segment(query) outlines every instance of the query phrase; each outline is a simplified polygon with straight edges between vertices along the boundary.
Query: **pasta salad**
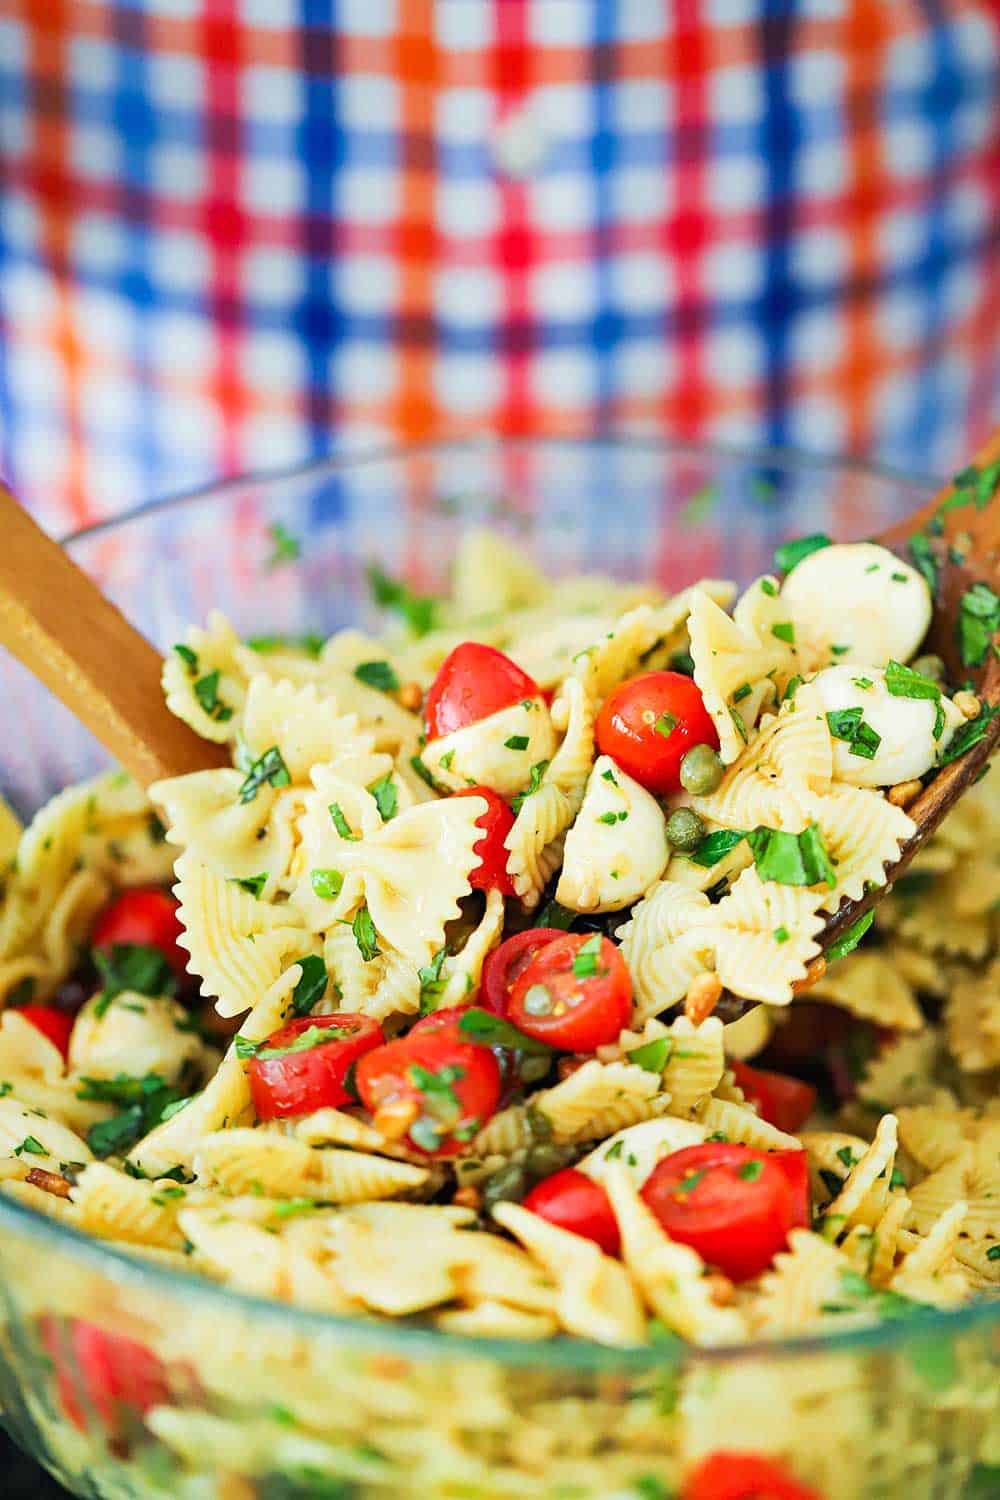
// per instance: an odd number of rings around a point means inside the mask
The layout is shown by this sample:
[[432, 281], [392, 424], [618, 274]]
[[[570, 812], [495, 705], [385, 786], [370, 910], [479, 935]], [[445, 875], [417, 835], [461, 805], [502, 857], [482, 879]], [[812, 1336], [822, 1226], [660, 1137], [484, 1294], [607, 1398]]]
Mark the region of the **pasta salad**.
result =
[[[219, 613], [174, 646], [162, 674], [167, 705], [204, 737], [230, 748], [232, 765], [156, 783], [145, 796], [120, 772], [61, 792], [23, 830], [4, 812], [0, 848], [8, 864], [0, 909], [0, 1191], [134, 1254], [254, 1293], [337, 1314], [421, 1320], [458, 1334], [640, 1345], [664, 1334], [707, 1346], [817, 1332], [954, 1305], [991, 1291], [1000, 1278], [998, 1159], [1000, 801], [988, 779], [968, 795], [881, 905], [822, 957], [817, 937], [829, 913], [877, 884], [915, 828], [906, 810], [928, 775], [981, 739], [991, 712], [922, 650], [932, 608], [926, 578], [880, 546], [807, 538], [779, 549], [776, 572], [745, 589], [706, 579], [674, 595], [591, 576], [550, 582], [499, 537], [474, 534], [462, 544], [449, 599], [424, 599], [374, 570], [375, 599], [399, 620], [377, 636], [347, 629], [327, 639], [240, 638]], [[714, 1014], [725, 990], [750, 1004], [737, 1022]]]

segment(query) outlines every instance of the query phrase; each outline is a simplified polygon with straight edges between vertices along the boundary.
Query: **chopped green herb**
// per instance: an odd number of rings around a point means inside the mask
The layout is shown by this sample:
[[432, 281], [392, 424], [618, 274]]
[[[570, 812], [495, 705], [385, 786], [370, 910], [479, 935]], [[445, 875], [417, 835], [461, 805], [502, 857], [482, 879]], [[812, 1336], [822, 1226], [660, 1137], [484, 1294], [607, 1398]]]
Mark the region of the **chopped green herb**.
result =
[[910, 539], [909, 548], [913, 563], [928, 584], [932, 597], [936, 594], [938, 582], [938, 566], [928, 537], [923, 532], [917, 532]]
[[376, 930], [367, 905], [363, 905], [356, 914], [351, 925], [357, 946], [364, 962], [369, 962], [379, 955], [381, 951], [378, 947]]
[[165, 842], [166, 838], [166, 827], [156, 813], [152, 811], [147, 815], [147, 826], [150, 839], [153, 844], [161, 844]]
[[172, 994], [176, 988], [176, 979], [162, 951], [149, 945], [135, 944], [115, 944], [109, 949], [96, 949], [92, 951], [92, 958], [102, 982], [102, 990], [94, 1005], [94, 1014], [99, 1019], [103, 1017], [113, 999], [126, 991], [155, 996]]
[[378, 606], [392, 611], [400, 615], [414, 635], [421, 637], [430, 632], [437, 623], [438, 602], [435, 598], [414, 594], [406, 584], [393, 578], [373, 564], [367, 568], [367, 577], [374, 601]]
[[824, 1168], [820, 1168], [819, 1175], [831, 1197], [831, 1201], [839, 1195], [843, 1185], [843, 1180], [834, 1172]]
[[442, 769], [446, 770], [450, 770], [454, 757], [455, 752], [454, 749], [450, 749], [439, 757], [439, 763]]
[[709, 834], [691, 856], [693, 862], [704, 868], [710, 868], [719, 862], [748, 836], [745, 831], [730, 829], [722, 829]]
[[832, 644], [830, 648], [832, 656], [837, 657], [845, 654], [851, 650], [850, 644]]
[[775, 582], [769, 578], [762, 578], [760, 582], [760, 586], [763, 593], [769, 597], [777, 597], [779, 591]]
[[936, 740], [940, 740], [946, 726], [946, 717], [940, 699], [935, 705], [935, 717], [932, 729], [932, 737]]
[[1000, 598], [986, 583], [978, 582], [965, 592], [961, 600], [958, 624], [959, 643], [963, 664], [970, 666], [979, 666], [984, 662], [995, 635], [1000, 628]]
[[275, 1218], [283, 1219], [295, 1216], [299, 1214], [315, 1210], [321, 1206], [317, 1200], [308, 1198], [293, 1198], [275, 1204], [272, 1213]]
[[24, 1154], [41, 1155], [49, 1155], [47, 1148], [32, 1135], [27, 1135], [15, 1149], [13, 1153], [16, 1157], [20, 1157]]
[[544, 1043], [526, 1035], [501, 1017], [477, 1007], [471, 1007], [463, 1012], [459, 1021], [459, 1031], [475, 1042], [490, 1046], [502, 1046], [529, 1056], [551, 1056], [552, 1049]]
[[676, 717], [664, 711], [655, 722], [653, 726], [655, 732], [664, 737], [668, 738], [676, 727], [678, 721]]
[[832, 545], [832, 539], [824, 533], [815, 533], [782, 544], [775, 550], [774, 559], [776, 568], [785, 574], [789, 573], [806, 557], [817, 551], [824, 549]]
[[398, 809], [398, 792], [391, 771], [367, 787], [367, 791], [374, 797], [380, 815], [385, 823], [390, 820], [396, 815]]
[[864, 574], [870, 574], [880, 570], [880, 563], [874, 562], [864, 568]]
[[889, 1185], [891, 1189], [906, 1189], [906, 1181], [903, 1173], [898, 1167], [894, 1166], [891, 1172]]
[[243, 878], [231, 877], [231, 882], [258, 899], [268, 879], [267, 873], [262, 873], [255, 876]]
[[603, 779], [617, 786], [618, 783], [613, 770], [608, 768], [602, 772], [602, 779]]
[[597, 816], [596, 821], [602, 824], [610, 825], [614, 825], [620, 822], [624, 822], [628, 817], [628, 811], [623, 811], [617, 812], [609, 811]]
[[870, 690], [874, 685], [873, 680], [867, 677], [856, 677], [851, 679], [853, 685], [862, 690]]
[[323, 959], [317, 955], [309, 955], [298, 960], [302, 973], [292, 993], [291, 1012], [295, 1017], [300, 1018], [311, 1013], [315, 1006], [323, 997], [326, 991], [328, 980], [328, 975]]
[[729, 706], [729, 713], [733, 724], [744, 743], [748, 743], [748, 732], [746, 724], [740, 714], [731, 706]]
[[164, 1079], [155, 1072], [140, 1077], [120, 1074], [111, 1079], [83, 1077], [78, 1080], [77, 1097], [83, 1100], [105, 1102], [122, 1106], [121, 1112], [91, 1126], [87, 1134], [87, 1142], [94, 1155], [102, 1159], [112, 1154], [123, 1155], [142, 1137], [162, 1121], [168, 1108], [185, 1099], [180, 1089], [167, 1085]]
[[742, 1180], [749, 1182], [754, 1182], [758, 1180], [762, 1173], [764, 1168], [764, 1164], [763, 1160], [753, 1159], [743, 1163], [738, 1169], [738, 1177]]
[[219, 671], [216, 670], [195, 681], [193, 689], [195, 696], [203, 710], [216, 722], [225, 722], [232, 718], [233, 710], [218, 697]]
[[238, 1034], [233, 1038], [233, 1044], [236, 1057], [241, 1060], [246, 1060], [255, 1056], [261, 1044]]
[[631, 1050], [626, 1054], [630, 1062], [654, 1074], [662, 1074], [673, 1049], [673, 1040], [669, 1037], [660, 1037]]
[[828, 964], [851, 953], [859, 944], [872, 925], [874, 918], [874, 909], [865, 913], [826, 949], [825, 957]]
[[239, 800], [242, 805], [255, 799], [261, 786], [269, 783], [274, 789], [290, 785], [291, 777], [280, 751], [277, 746], [272, 746], [257, 759], [253, 761], [239, 790]]
[[183, 662], [190, 676], [196, 676], [199, 669], [199, 662], [197, 653], [191, 648], [183, 644], [175, 644], [172, 649]]
[[991, 1245], [986, 1252], [986, 1259], [992, 1261], [1000, 1259], [1000, 1243], [996, 1243]]
[[799, 834], [759, 826], [747, 835], [760, 880], [795, 886], [810, 886], [825, 882], [831, 888], [836, 885], [836, 873], [826, 848], [822, 833], [818, 825], [811, 824]]
[[340, 871], [332, 868], [313, 868], [310, 873], [310, 879], [313, 891], [322, 899], [333, 900], [340, 894], [343, 886], [344, 876]]
[[409, 764], [417, 776], [429, 787], [433, 790], [437, 790], [436, 784], [431, 773], [426, 765], [419, 755], [415, 755], [410, 758]]
[[791, 645], [795, 644], [795, 631], [794, 622], [777, 622], [771, 628], [771, 633], [778, 639]]
[[848, 744], [850, 753], [861, 758], [873, 760], [881, 742], [881, 736], [864, 721], [863, 710], [859, 707], [827, 712], [826, 718], [831, 734], [836, 738]]
[[512, 735], [505, 740], [504, 747], [511, 750], [518, 751], [526, 749], [529, 744], [529, 736], [525, 735]]
[[512, 810], [516, 816], [519, 812], [524, 801], [538, 790], [545, 772], [549, 764], [549, 760], [543, 760], [536, 763], [531, 767], [528, 787], [513, 798], [511, 802]]
[[751, 684], [745, 681], [732, 695], [734, 704], [738, 703], [742, 701], [751, 694], [752, 690]]
[[801, 674], [795, 674], [789, 680], [782, 698], [782, 702], [789, 701], [794, 702], [795, 696], [798, 689], [803, 683], [804, 679]]
[[314, 658], [319, 658], [326, 640], [321, 634], [307, 633], [299, 636], [269, 635], [249, 637], [244, 641], [247, 647], [261, 654], [266, 654], [288, 648], [300, 650]]
[[328, 810], [336, 831], [342, 839], [350, 841], [358, 841], [359, 835], [354, 834], [339, 803], [334, 802], [328, 805]]
[[301, 554], [301, 547], [299, 542], [281, 522], [273, 522], [268, 528], [268, 533], [272, 541], [272, 550], [265, 564], [268, 569], [272, 569], [284, 563], [297, 560]]
[[661, 1479], [652, 1474], [644, 1474], [633, 1480], [630, 1487], [639, 1500], [672, 1500], [672, 1492]]
[[960, 727], [946, 748], [939, 753], [937, 760], [938, 767], [950, 764], [986, 737], [992, 722], [1000, 710], [989, 706], [984, 702], [976, 719], [967, 722]]
[[776, 943], [781, 945], [789, 941], [790, 935], [787, 928], [783, 925], [773, 930], [773, 936]]
[[935, 701], [941, 697], [941, 689], [938, 683], [896, 660], [890, 660], [885, 669], [885, 683], [888, 693], [892, 696]]
[[611, 1144], [604, 1153], [605, 1160], [614, 1160], [621, 1157], [624, 1149], [624, 1141], [620, 1139]]
[[601, 950], [601, 933], [595, 933], [581, 945], [574, 958], [572, 964], [572, 970], [575, 977], [582, 979], [592, 977], [598, 973], [598, 961]]
[[550, 927], [564, 930], [569, 930], [579, 913], [562, 905], [553, 898], [546, 905], [539, 914], [533, 926], [540, 928]]
[[678, 1194], [688, 1194], [692, 1192], [707, 1175], [707, 1169], [703, 1169], [687, 1174], [680, 1182], [674, 1191]]
[[303, 1053], [334, 1041], [347, 1039], [354, 1035], [354, 1028], [337, 1025], [323, 1026], [313, 1024], [304, 1029], [291, 1041], [284, 1045], [277, 1047], [262, 1045], [256, 1048], [255, 1055], [259, 1060], [268, 1061]]
[[400, 683], [397, 674], [391, 664], [385, 660], [373, 660], [360, 663], [354, 668], [354, 676], [363, 683], [382, 692], [392, 692], [398, 690]]
[[434, 954], [430, 964], [418, 969], [420, 985], [420, 1011], [422, 1015], [430, 1014], [436, 1007], [436, 1003], [446, 987], [447, 980], [442, 974], [442, 966], [448, 950], [443, 946]]

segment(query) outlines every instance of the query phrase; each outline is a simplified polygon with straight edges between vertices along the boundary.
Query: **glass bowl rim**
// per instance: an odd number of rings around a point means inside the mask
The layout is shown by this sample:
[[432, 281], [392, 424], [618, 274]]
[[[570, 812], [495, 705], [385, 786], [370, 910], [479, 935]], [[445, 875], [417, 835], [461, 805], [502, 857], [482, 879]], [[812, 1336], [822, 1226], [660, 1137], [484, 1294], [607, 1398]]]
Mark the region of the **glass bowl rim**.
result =
[[[0, 1226], [93, 1268], [115, 1284], [181, 1296], [210, 1313], [242, 1314], [289, 1332], [351, 1347], [415, 1358], [486, 1359], [508, 1366], [595, 1374], [664, 1371], [679, 1365], [782, 1359], [888, 1349], [916, 1340], [956, 1335], [1000, 1322], [1000, 1304], [979, 1301], [954, 1309], [931, 1309], [915, 1318], [879, 1322], [832, 1332], [707, 1347], [681, 1343], [618, 1348], [560, 1336], [544, 1342], [459, 1335], [431, 1327], [388, 1319], [338, 1316], [251, 1295], [199, 1276], [146, 1261], [0, 1194]], [[444, 452], [518, 446], [580, 448], [605, 446], [781, 469], [848, 473], [932, 492], [940, 481], [867, 461], [811, 453], [802, 449], [731, 443], [703, 443], [643, 434], [564, 435], [505, 433], [445, 437], [415, 444], [376, 446], [268, 470], [254, 471], [144, 502], [112, 517], [78, 528], [60, 539], [65, 546], [192, 503], [224, 500], [251, 486], [278, 484]]]

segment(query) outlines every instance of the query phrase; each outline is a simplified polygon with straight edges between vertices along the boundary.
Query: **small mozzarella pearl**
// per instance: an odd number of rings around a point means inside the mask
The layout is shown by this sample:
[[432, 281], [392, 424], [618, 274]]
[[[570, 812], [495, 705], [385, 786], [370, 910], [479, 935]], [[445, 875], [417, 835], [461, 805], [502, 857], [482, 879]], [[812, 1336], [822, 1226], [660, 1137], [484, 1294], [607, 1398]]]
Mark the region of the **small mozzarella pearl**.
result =
[[872, 760], [853, 753], [849, 742], [833, 738], [835, 779], [861, 787], [892, 786], [921, 776], [933, 766], [938, 750], [945, 747], [964, 718], [951, 700], [942, 695], [940, 703], [945, 723], [938, 741], [933, 736], [937, 705], [935, 701], [892, 696], [887, 690], [884, 670], [873, 666], [840, 665], [820, 671], [812, 681], [825, 713], [861, 707], [864, 723], [881, 738]]
[[815, 644], [848, 648], [835, 653], [836, 661], [885, 665], [891, 659], [908, 662], [918, 650], [930, 625], [932, 604], [928, 584], [918, 572], [884, 548], [874, 543], [836, 544], [808, 555], [787, 577], [780, 591], [795, 621], [798, 636]]

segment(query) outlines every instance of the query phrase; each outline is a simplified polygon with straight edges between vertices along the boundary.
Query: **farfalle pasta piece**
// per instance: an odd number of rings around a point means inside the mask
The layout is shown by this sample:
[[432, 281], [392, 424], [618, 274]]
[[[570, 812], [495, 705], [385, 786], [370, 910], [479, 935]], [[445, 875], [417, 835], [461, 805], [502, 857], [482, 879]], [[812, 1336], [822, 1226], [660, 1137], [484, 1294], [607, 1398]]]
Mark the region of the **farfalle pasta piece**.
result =
[[[977, 961], [986, 958], [994, 947], [994, 917], [987, 911], [958, 910], [957, 902], [961, 892], [966, 889], [968, 875], [960, 868], [937, 876], [919, 890], [919, 900], [912, 902], [901, 896], [890, 896], [878, 912], [878, 926], [891, 930], [923, 952], [948, 958], [957, 957]], [[917, 880], [928, 874], [921, 861], [915, 861], [908, 874]]]
[[899, 1105], [915, 1105], [932, 1101], [941, 1092], [934, 1080], [936, 1062], [942, 1050], [939, 1035], [929, 1027], [922, 1032], [904, 1035], [884, 1045], [868, 1063], [858, 1083], [858, 1096], [871, 1107], [883, 1110], [896, 1110]]
[[[765, 639], [730, 617], [704, 593], [696, 590], [693, 595], [688, 623], [695, 679], [719, 736], [721, 757], [725, 765], [736, 761], [749, 740], [751, 727], [740, 712], [750, 700], [760, 706], [759, 695], [753, 695], [753, 687], [773, 676], [790, 676], [796, 671], [794, 645], [774, 633], [772, 625]], [[744, 686], [751, 687], [751, 694], [736, 702]]]
[[1000, 1066], [1000, 961], [995, 961], [987, 971], [955, 982], [945, 1003], [944, 1018], [949, 1050], [961, 1069], [971, 1073], [984, 1072]]
[[59, 1121], [40, 1115], [37, 1111], [28, 1108], [14, 1096], [0, 1097], [0, 1157], [19, 1163], [18, 1175], [25, 1175], [34, 1166], [58, 1173], [62, 1162], [85, 1163], [92, 1160], [92, 1153], [82, 1138]]
[[185, 850], [212, 871], [234, 881], [264, 879], [259, 895], [271, 900], [290, 865], [294, 847], [294, 829], [288, 821], [273, 819], [274, 806], [290, 795], [267, 784], [260, 787], [252, 801], [241, 802], [239, 793], [245, 778], [241, 771], [223, 768], [198, 772], [153, 783], [149, 793], [162, 814], [169, 843]]
[[505, 653], [521, 667], [543, 691], [549, 691], [568, 680], [577, 660], [597, 641], [605, 637], [614, 627], [616, 616], [610, 613], [580, 613], [551, 619], [547, 609], [520, 618], [504, 647]]
[[302, 928], [300, 914], [289, 904], [280, 905], [257, 898], [185, 853], [176, 862], [178, 915], [184, 931], [178, 942], [190, 953], [192, 970], [201, 976], [203, 993], [216, 997], [219, 1014], [228, 1018], [252, 1009], [290, 962], [315, 950], [315, 940]]
[[[371, 1310], [402, 1317], [452, 1301], [456, 1294], [456, 1270], [477, 1256], [476, 1236], [461, 1228], [473, 1218], [455, 1218], [455, 1209], [399, 1204], [369, 1204], [349, 1208], [331, 1219], [328, 1240], [334, 1272], [349, 1295]], [[390, 1208], [393, 1213], [376, 1212]]]
[[372, 959], [366, 959], [360, 950], [351, 926], [338, 924], [330, 928], [324, 939], [324, 957], [330, 975], [340, 990], [342, 1008], [383, 1020], [393, 1015], [414, 1015], [420, 1007], [421, 983], [417, 966], [395, 950], [382, 948]]
[[873, 1141], [858, 1161], [851, 1167], [841, 1190], [824, 1211], [824, 1224], [840, 1234], [860, 1224], [873, 1229], [885, 1211], [888, 1204], [897, 1144], [897, 1123], [894, 1115], [886, 1114], [879, 1122]]
[[824, 924], [818, 910], [824, 903], [824, 895], [812, 888], [785, 885], [760, 879], [755, 869], [747, 869], [740, 875], [730, 893], [719, 904], [698, 910], [692, 918], [692, 927], [698, 929], [714, 953], [714, 966], [722, 985], [745, 997], [779, 1006], [791, 1003], [794, 983], [804, 977], [808, 963], [820, 950], [814, 939]]
[[[637, 1065], [621, 1062], [603, 1064], [592, 1058], [556, 1085], [532, 1096], [532, 1107], [543, 1115], [551, 1127], [553, 1141], [560, 1143], [601, 1138], [666, 1110], [670, 1097], [663, 1092], [661, 1077]], [[477, 1139], [477, 1149], [481, 1149], [482, 1134]]]
[[802, 793], [828, 791], [832, 782], [833, 762], [832, 739], [824, 716], [809, 684], [800, 687], [794, 699], [785, 701], [779, 712], [765, 717], [755, 738], [728, 767], [718, 789], [710, 795], [692, 799], [692, 805], [705, 820], [726, 828], [751, 829], [761, 825], [798, 833], [809, 821]]
[[502, 1202], [493, 1207], [493, 1217], [538, 1261], [556, 1286], [555, 1313], [564, 1331], [612, 1346], [639, 1344], [646, 1340], [646, 1325], [641, 1305], [632, 1281], [623, 1266], [601, 1252], [595, 1244], [554, 1225], [514, 1203]]
[[628, 1173], [616, 1163], [603, 1180], [620, 1230], [623, 1262], [651, 1312], [670, 1328], [694, 1344], [708, 1345], [736, 1342], [745, 1336], [745, 1325], [739, 1312], [731, 1307], [722, 1307], [714, 1303], [704, 1264], [694, 1249], [670, 1240], [641, 1198]]
[[959, 1152], [909, 1190], [911, 1215], [908, 1226], [923, 1235], [930, 1233], [935, 1222], [956, 1202], [963, 1201], [969, 1206], [961, 1230], [970, 1239], [976, 1241], [1000, 1236], [1000, 1161], [995, 1141], [986, 1150], [972, 1144], [963, 1145]]
[[195, 1156], [195, 1169], [199, 1180], [233, 1194], [260, 1191], [278, 1198], [309, 1198], [328, 1203], [353, 1203], [398, 1196], [417, 1190], [429, 1180], [426, 1169], [357, 1150], [316, 1149], [292, 1137], [265, 1129], [224, 1129], [203, 1138]]
[[312, 773], [313, 789], [302, 793], [302, 811], [296, 824], [299, 847], [293, 863], [290, 900], [311, 932], [324, 933], [359, 906], [363, 893], [361, 870], [346, 868], [342, 856], [346, 845], [378, 831], [384, 825], [377, 800], [371, 791], [344, 778], [328, 767], [316, 766]]
[[[247, 675], [237, 663], [236, 653], [241, 642], [222, 612], [214, 610], [209, 613], [205, 629], [192, 625], [186, 630], [184, 643], [168, 652], [164, 660], [161, 681], [167, 708], [203, 738], [222, 744], [233, 736], [246, 696]], [[215, 705], [210, 709], [205, 706], [207, 700]], [[208, 682], [209, 689], [199, 686]]]
[[531, 785], [535, 767], [545, 767], [551, 762], [556, 748], [556, 734], [544, 698], [537, 696], [526, 698], [459, 729], [428, 742], [420, 757], [437, 784], [451, 791], [461, 790], [471, 784], [487, 785], [506, 798], [511, 798]]
[[470, 1306], [456, 1308], [439, 1312], [434, 1319], [435, 1325], [447, 1332], [473, 1338], [491, 1338], [537, 1340], [549, 1338], [559, 1330], [558, 1319], [547, 1313], [526, 1312], [498, 1301], [485, 1299]]
[[556, 893], [558, 902], [576, 911], [617, 911], [639, 899], [660, 877], [670, 856], [664, 814], [655, 798], [604, 754], [595, 761], [577, 817], [567, 834], [563, 850], [563, 867]]
[[704, 1126], [695, 1121], [678, 1119], [671, 1115], [663, 1115], [626, 1127], [604, 1140], [577, 1163], [577, 1169], [593, 1180], [602, 1183], [613, 1168], [619, 1168], [627, 1173], [637, 1188], [641, 1188], [659, 1161], [677, 1151], [703, 1142], [708, 1132]]
[[615, 620], [611, 629], [579, 651], [574, 666], [574, 675], [580, 680], [595, 711], [617, 686], [647, 665], [656, 654], [678, 648], [696, 599], [713, 597], [726, 604], [732, 597], [732, 586], [713, 580], [704, 580], [659, 604], [641, 603], [623, 613]]
[[913, 1032], [923, 1028], [925, 1020], [912, 988], [897, 970], [892, 958], [880, 952], [853, 952], [832, 965], [812, 988], [810, 998], [835, 1004], [858, 1018], [898, 1031]]
[[[358, 1311], [359, 1304], [346, 1293], [335, 1274], [328, 1267], [317, 1264], [315, 1257], [300, 1250], [292, 1239], [225, 1216], [218, 1207], [185, 1209], [179, 1217], [186, 1240], [194, 1247], [191, 1256], [195, 1267], [244, 1292], [302, 1304], [317, 1311], [344, 1314]], [[160, 1407], [157, 1412], [162, 1416], [168, 1409]]]
[[43, 1112], [43, 1116], [54, 1118], [82, 1136], [97, 1121], [107, 1118], [112, 1111], [107, 1104], [78, 1097], [79, 1079], [67, 1075], [62, 1054], [54, 1044], [16, 1009], [9, 1009], [0, 1016], [0, 1095], [11, 1094], [27, 1109]]
[[900, 1109], [898, 1113], [900, 1143], [909, 1155], [928, 1172], [933, 1172], [961, 1153], [965, 1145], [971, 1145], [987, 1160], [994, 1155], [1000, 1156], [1000, 1119], [975, 1110], [931, 1104]]
[[844, 1252], [817, 1235], [801, 1227], [790, 1231], [787, 1250], [776, 1254], [772, 1269], [763, 1273], [746, 1309], [748, 1322], [753, 1333], [767, 1337], [788, 1337], [810, 1330], [824, 1320], [824, 1307], [838, 1302], [841, 1295], [841, 1278], [848, 1265]]
[[477, 821], [487, 809], [483, 798], [471, 796], [423, 804], [410, 808], [358, 842], [343, 841], [338, 863], [345, 874], [358, 874], [376, 932], [400, 954], [418, 967], [427, 964], [444, 942], [445, 925], [459, 915], [459, 899], [470, 892], [469, 874], [479, 861], [474, 847], [483, 837]]
[[0, 905], [0, 961], [24, 954], [42, 927], [52, 907], [73, 873], [80, 851], [85, 829], [96, 805], [96, 782], [70, 788], [54, 797], [36, 814], [22, 836], [15, 867], [5, 880], [3, 901]]
[[649, 889], [644, 899], [634, 907], [629, 921], [619, 930], [618, 939], [633, 980], [633, 1027], [638, 1026], [683, 998], [692, 980], [709, 966], [710, 944], [698, 934], [691, 931], [694, 917], [707, 911], [711, 905], [705, 895], [672, 880], [662, 880]]
[[285, 680], [276, 681], [261, 673], [250, 680], [241, 730], [250, 756], [257, 759], [273, 746], [278, 746], [293, 785], [308, 785], [312, 768], [327, 765], [341, 777], [363, 787], [391, 770], [391, 758], [375, 749], [375, 734], [361, 727], [356, 712], [341, 712], [333, 695], [322, 695], [314, 684], [299, 686]]
[[810, 1184], [813, 1200], [818, 1204], [826, 1204], [838, 1195], [851, 1169], [863, 1156], [869, 1144], [864, 1138], [839, 1130], [800, 1131], [798, 1139], [808, 1156]]
[[836, 868], [837, 882], [834, 889], [824, 891], [823, 908], [834, 912], [844, 897], [854, 900], [860, 899], [869, 883], [885, 884], [885, 866], [897, 858], [900, 847], [916, 832], [916, 825], [902, 809], [893, 805], [878, 791], [836, 784], [829, 792], [809, 799], [810, 820], [817, 823], [823, 835], [827, 850]]
[[484, 963], [490, 951], [498, 945], [502, 937], [505, 915], [505, 901], [502, 893], [495, 888], [486, 892], [484, 913], [480, 922], [457, 953], [448, 955], [442, 960], [440, 977], [444, 984], [433, 1009], [445, 1009], [465, 1003], [478, 989]]
[[104, 1239], [182, 1251], [184, 1238], [177, 1221], [178, 1211], [185, 1204], [187, 1190], [172, 1181], [139, 1181], [101, 1162], [91, 1162], [79, 1173], [70, 1193], [75, 1212], [74, 1221], [80, 1229]]
[[308, 1146], [328, 1146], [332, 1145], [379, 1152], [387, 1145], [380, 1133], [358, 1116], [330, 1107], [324, 1107], [294, 1121], [294, 1135]]
[[724, 1026], [719, 1018], [711, 1016], [696, 1026], [685, 1016], [676, 1017], [667, 1031], [671, 1044], [662, 1076], [663, 1086], [670, 1095], [670, 1112], [682, 1116], [692, 1114], [697, 1106], [714, 1091], [721, 1081], [726, 1067], [723, 1042]]
[[967, 1298], [969, 1289], [968, 1276], [955, 1258], [968, 1211], [968, 1204], [959, 1200], [946, 1210], [924, 1236], [908, 1247], [905, 1242], [910, 1236], [903, 1236], [904, 1252], [900, 1263], [888, 1282], [891, 1290], [914, 1300], [940, 1307], [956, 1306]]
[[720, 1134], [731, 1142], [766, 1151], [777, 1150], [801, 1150], [801, 1143], [796, 1136], [782, 1131], [761, 1118], [755, 1111], [745, 1105], [713, 1096], [703, 1103], [697, 1110], [697, 1121], [711, 1134]]
[[580, 808], [594, 752], [594, 710], [577, 678], [566, 679], [552, 707], [552, 723], [564, 736], [548, 767], [543, 772], [537, 789], [524, 798], [505, 842], [509, 855], [507, 867], [516, 893], [526, 905], [533, 907], [562, 859], [564, 835]]
[[465, 532], [459, 541], [451, 576], [451, 600], [456, 615], [461, 619], [474, 619], [478, 616], [502, 615], [542, 603], [550, 587], [549, 582], [525, 553], [496, 531], [476, 527]]

